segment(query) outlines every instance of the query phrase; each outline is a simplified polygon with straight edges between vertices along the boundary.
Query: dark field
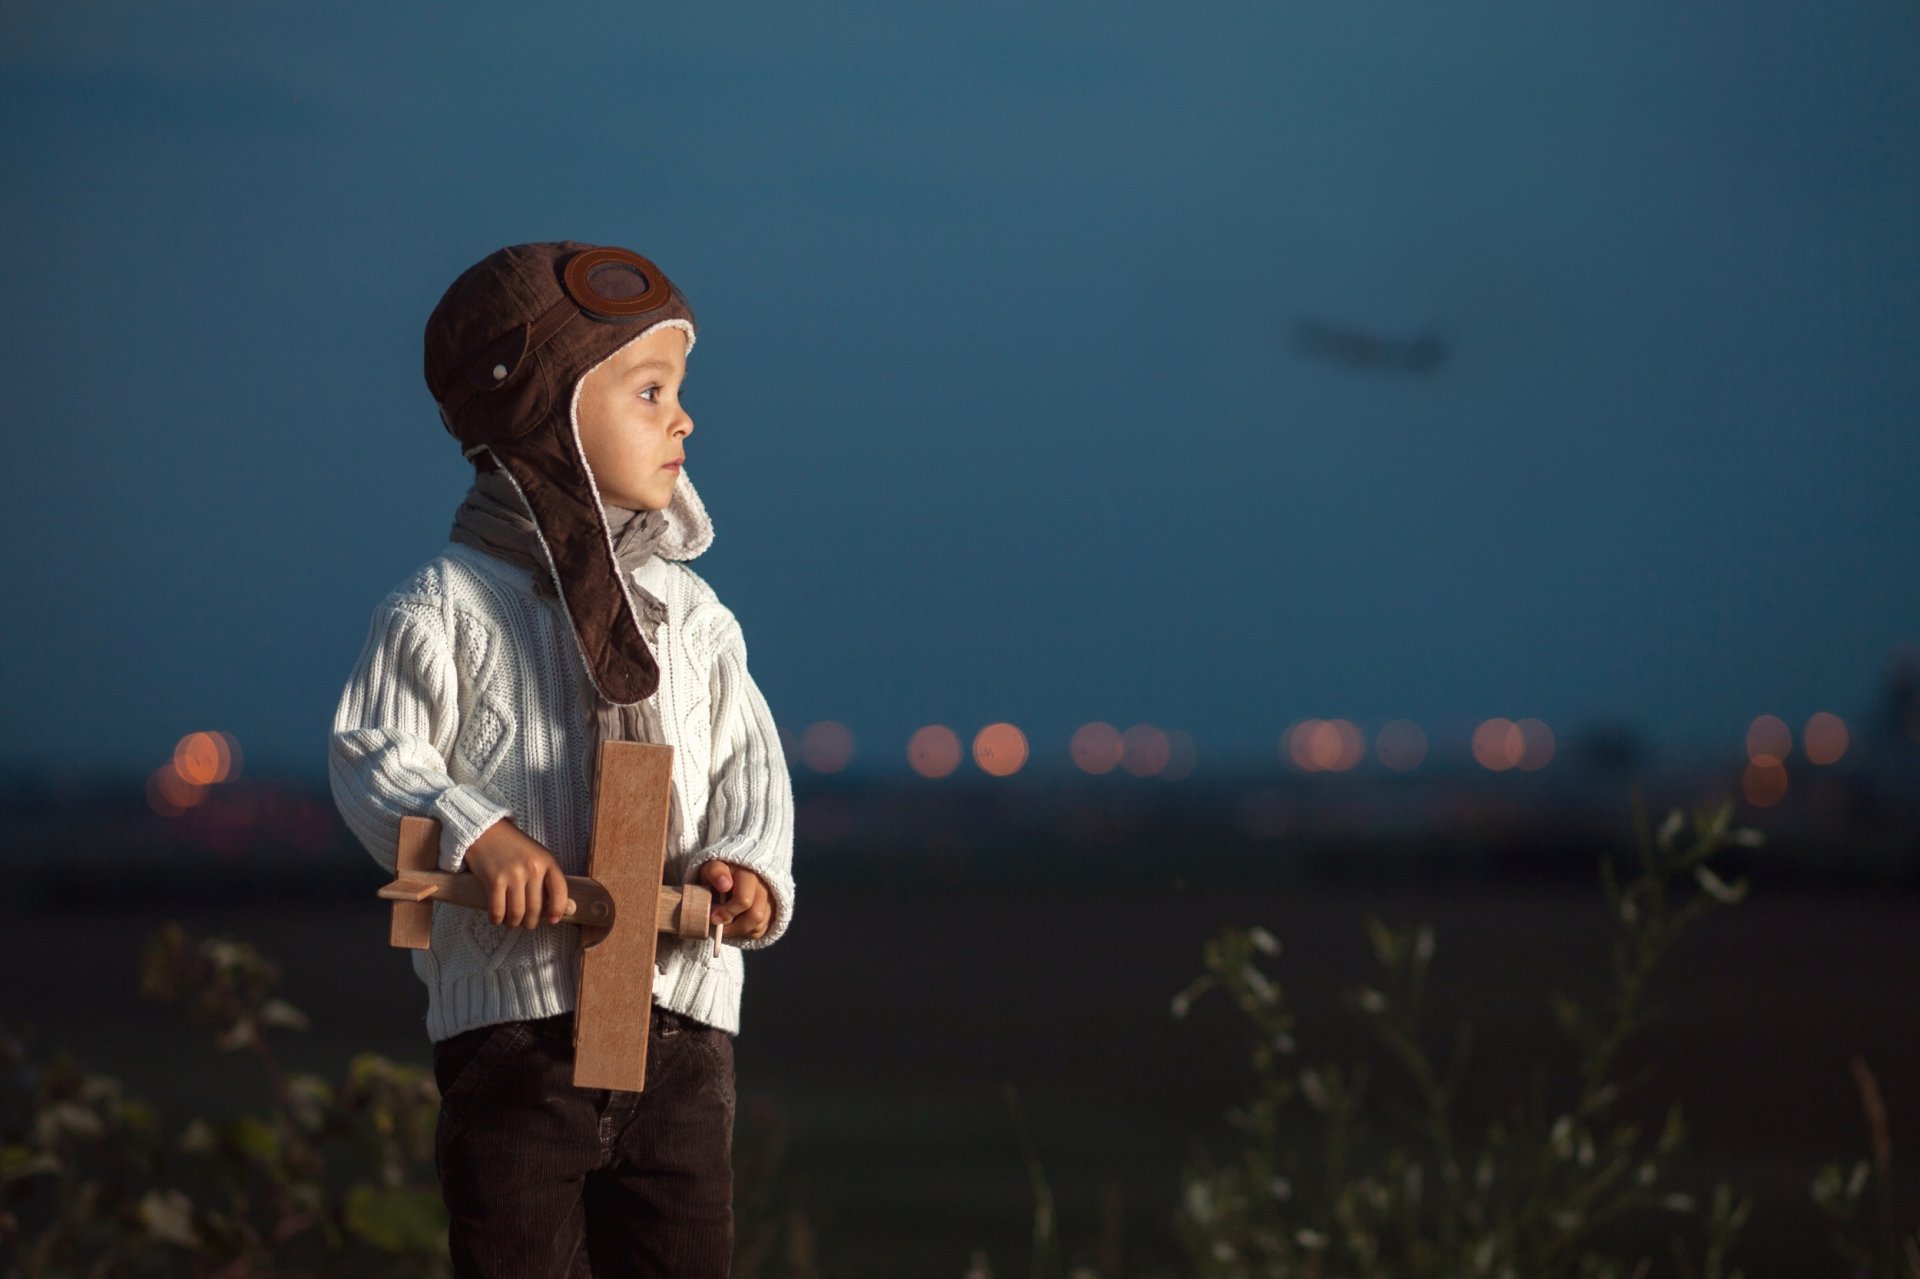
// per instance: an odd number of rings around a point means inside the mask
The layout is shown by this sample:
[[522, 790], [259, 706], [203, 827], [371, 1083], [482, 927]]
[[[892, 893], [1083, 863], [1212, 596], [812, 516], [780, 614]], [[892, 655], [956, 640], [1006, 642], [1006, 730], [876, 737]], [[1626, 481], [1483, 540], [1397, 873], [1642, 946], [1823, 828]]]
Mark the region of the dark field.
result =
[[[1033, 1197], [1003, 1087], [1017, 1087], [1071, 1250], [1090, 1245], [1117, 1206], [1128, 1274], [1178, 1267], [1170, 1224], [1185, 1163], [1201, 1145], [1225, 1153], [1234, 1134], [1220, 1118], [1250, 1079], [1237, 1014], [1216, 994], [1175, 1022], [1168, 999], [1200, 971], [1200, 944], [1220, 923], [1265, 924], [1285, 947], [1273, 966], [1298, 1012], [1303, 1059], [1350, 1056], [1364, 1042], [1333, 995], [1372, 972], [1361, 920], [1371, 910], [1393, 925], [1431, 920], [1438, 942], [1429, 1008], [1436, 1033], [1465, 1017], [1476, 1030], [1465, 1115], [1494, 1115], [1520, 1096], [1534, 1063], [1565, 1061], [1545, 1000], [1554, 985], [1590, 1003], [1603, 991], [1610, 934], [1598, 883], [1423, 885], [1384, 877], [1373, 883], [1208, 884], [1160, 893], [824, 885], [802, 888], [793, 932], [751, 959], [740, 1049], [741, 1143], [781, 1126], [786, 1143], [777, 1203], [805, 1213], [826, 1275], [961, 1276], [974, 1246], [986, 1249], [1000, 1278], [1025, 1274]], [[1914, 896], [1756, 884], [1747, 902], [1711, 912], [1686, 934], [1653, 994], [1663, 1016], [1630, 1060], [1659, 1070], [1628, 1110], [1656, 1120], [1671, 1099], [1685, 1106], [1691, 1154], [1674, 1187], [1704, 1193], [1722, 1176], [1759, 1200], [1739, 1254], [1750, 1277], [1842, 1274], [1806, 1185], [1821, 1162], [1863, 1157], [1868, 1143], [1847, 1061], [1860, 1052], [1878, 1074], [1890, 1108], [1904, 1226], [1920, 1221], [1920, 1020], [1912, 985], [1920, 965]], [[62, 1044], [158, 1103], [169, 1125], [229, 1106], [265, 1109], [266, 1092], [250, 1057], [218, 1054], [169, 1007], [143, 1002], [136, 990], [137, 955], [151, 928], [164, 919], [249, 940], [283, 965], [282, 993], [314, 1019], [312, 1032], [279, 1036], [292, 1067], [336, 1075], [351, 1052], [370, 1049], [425, 1063], [424, 996], [403, 954], [385, 946], [386, 918], [370, 867], [365, 905], [234, 905], [211, 909], [8, 910], [0, 936], [6, 1020], [33, 1028], [39, 1048]]]

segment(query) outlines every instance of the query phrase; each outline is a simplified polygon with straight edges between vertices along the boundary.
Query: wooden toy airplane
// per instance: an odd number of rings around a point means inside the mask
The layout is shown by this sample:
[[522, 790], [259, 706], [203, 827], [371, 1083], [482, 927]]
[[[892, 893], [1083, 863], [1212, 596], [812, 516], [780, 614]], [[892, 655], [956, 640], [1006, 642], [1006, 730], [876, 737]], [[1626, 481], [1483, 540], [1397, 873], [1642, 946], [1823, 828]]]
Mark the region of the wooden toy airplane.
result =
[[[566, 876], [569, 904], [561, 922], [578, 926], [582, 950], [575, 1027], [575, 1087], [643, 1090], [658, 933], [720, 941], [710, 924], [713, 894], [703, 884], [663, 884], [673, 746], [608, 739], [602, 743], [586, 876]], [[435, 902], [487, 911], [491, 908], [483, 885], [474, 873], [438, 871], [439, 823], [429, 818], [405, 817], [401, 821], [395, 880], [379, 889], [377, 896], [394, 901], [390, 941], [395, 947], [429, 948]]]

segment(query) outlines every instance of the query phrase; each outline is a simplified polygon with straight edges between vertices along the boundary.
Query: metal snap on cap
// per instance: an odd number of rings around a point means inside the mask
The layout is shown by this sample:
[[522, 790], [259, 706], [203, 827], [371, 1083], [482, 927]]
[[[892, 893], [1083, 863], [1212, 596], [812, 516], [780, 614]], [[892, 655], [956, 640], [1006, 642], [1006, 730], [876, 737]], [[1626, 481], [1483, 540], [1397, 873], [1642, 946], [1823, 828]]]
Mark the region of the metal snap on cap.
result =
[[504, 364], [496, 364], [492, 370], [493, 376], [496, 380], [503, 380], [507, 376], [508, 370]]

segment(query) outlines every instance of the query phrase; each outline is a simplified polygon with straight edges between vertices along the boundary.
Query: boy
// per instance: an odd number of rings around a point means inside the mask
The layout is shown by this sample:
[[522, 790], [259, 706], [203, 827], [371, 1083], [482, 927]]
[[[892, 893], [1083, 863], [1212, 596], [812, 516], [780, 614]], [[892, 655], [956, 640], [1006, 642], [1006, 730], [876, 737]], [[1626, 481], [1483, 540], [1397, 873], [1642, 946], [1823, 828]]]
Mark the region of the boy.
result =
[[[693, 423], [679, 397], [695, 335], [692, 308], [655, 264], [630, 251], [565, 241], [504, 247], [467, 270], [447, 290], [425, 327], [425, 376], [445, 424], [477, 470], [447, 546], [382, 601], [335, 715], [330, 747], [331, 790], [346, 822], [384, 870], [393, 871], [400, 818], [427, 815], [441, 822], [440, 869], [475, 873], [490, 892], [491, 910], [435, 909], [431, 949], [411, 952], [428, 994], [427, 1022], [442, 1099], [435, 1151], [457, 1276], [725, 1276], [730, 1263], [733, 1058], [745, 951], [772, 943], [791, 920], [793, 801], [784, 756], [767, 703], [749, 675], [739, 622], [686, 563], [711, 544], [712, 525], [682, 466]], [[726, 946], [661, 936], [644, 1091], [575, 1088], [570, 1082], [579, 939], [564, 925], [567, 874], [584, 874], [599, 741], [618, 738], [674, 745], [667, 882], [705, 882]]]

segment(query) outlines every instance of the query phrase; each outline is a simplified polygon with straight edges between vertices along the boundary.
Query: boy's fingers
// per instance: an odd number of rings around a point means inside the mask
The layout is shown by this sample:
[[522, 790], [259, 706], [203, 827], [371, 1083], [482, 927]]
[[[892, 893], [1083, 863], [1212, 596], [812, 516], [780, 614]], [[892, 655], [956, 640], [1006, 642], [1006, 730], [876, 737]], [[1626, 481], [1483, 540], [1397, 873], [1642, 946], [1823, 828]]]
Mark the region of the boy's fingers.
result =
[[547, 916], [549, 923], [556, 923], [564, 916], [569, 899], [565, 877], [556, 863], [550, 863], [547, 872], [547, 899], [548, 905]]
[[496, 877], [490, 886], [489, 905], [489, 916], [492, 923], [499, 925], [504, 923], [507, 902], [506, 898], [507, 886], [504, 877]]
[[504, 923], [509, 926], [520, 926], [526, 907], [524, 882], [515, 882], [509, 885], [507, 896], [507, 911]]
[[721, 917], [715, 922], [730, 922], [754, 908], [762, 898], [762, 894], [758, 891], [756, 884], [749, 880], [743, 879], [739, 883], [738, 890], [716, 908], [716, 914]]
[[525, 914], [522, 922], [524, 927], [530, 930], [535, 928], [541, 923], [543, 912], [543, 900], [545, 885], [545, 874], [536, 874], [527, 881], [525, 892]]
[[701, 866], [701, 877], [717, 892], [724, 894], [731, 892], [733, 887], [733, 878], [727, 864], [719, 861], [709, 861]]

